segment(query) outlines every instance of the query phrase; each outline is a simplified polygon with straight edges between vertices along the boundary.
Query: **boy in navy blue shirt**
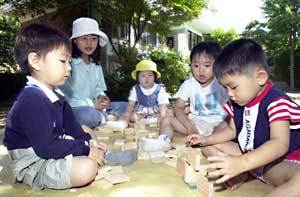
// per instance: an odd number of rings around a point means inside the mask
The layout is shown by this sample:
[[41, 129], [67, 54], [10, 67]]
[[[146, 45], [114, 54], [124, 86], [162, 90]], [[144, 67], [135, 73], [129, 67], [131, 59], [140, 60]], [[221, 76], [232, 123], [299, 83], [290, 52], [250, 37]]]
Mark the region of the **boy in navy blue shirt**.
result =
[[[16, 60], [24, 72], [30, 75], [26, 86], [19, 94], [14, 103], [9, 113], [5, 132], [4, 143], [8, 149], [12, 164], [13, 173], [17, 182], [23, 182], [35, 188], [47, 188], [60, 189], [83, 186], [93, 181], [98, 171], [98, 167], [104, 164], [105, 159], [109, 161], [109, 164], [128, 164], [135, 160], [131, 154], [137, 154], [130, 151], [124, 154], [113, 154], [105, 149], [105, 147], [96, 145], [89, 145], [90, 134], [84, 132], [81, 127], [76, 121], [73, 115], [71, 108], [62, 95], [58, 94], [55, 90], [56, 87], [64, 84], [65, 80], [70, 76], [71, 44], [68, 38], [63, 33], [48, 25], [36, 23], [24, 27], [18, 34], [15, 45], [15, 52]], [[118, 160], [124, 159], [126, 163]]]

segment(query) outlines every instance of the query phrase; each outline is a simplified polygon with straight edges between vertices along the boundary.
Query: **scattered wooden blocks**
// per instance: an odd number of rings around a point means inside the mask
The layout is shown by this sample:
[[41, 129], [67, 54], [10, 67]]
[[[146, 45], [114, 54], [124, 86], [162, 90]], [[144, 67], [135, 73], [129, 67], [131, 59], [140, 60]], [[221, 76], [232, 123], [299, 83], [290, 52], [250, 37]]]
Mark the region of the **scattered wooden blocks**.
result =
[[125, 144], [126, 140], [124, 139], [116, 139], [114, 143], [116, 145], [123, 146]]
[[148, 132], [147, 134], [147, 138], [157, 138], [158, 136], [158, 132]]
[[100, 180], [94, 183], [95, 185], [99, 186], [103, 189], [105, 189], [109, 188], [113, 186], [113, 184], [108, 181], [104, 179]]
[[128, 142], [124, 144], [121, 146], [121, 149], [122, 151], [132, 149], [137, 149], [138, 145], [137, 147], [137, 142]]
[[105, 177], [105, 181], [106, 180], [112, 184], [116, 184], [126, 182], [128, 182], [130, 178], [127, 175], [119, 173], [114, 173], [116, 174], [111, 174]]
[[167, 163], [169, 160], [169, 158], [165, 157], [153, 157], [155, 158], [151, 158], [152, 163]]
[[138, 122], [136, 122], [135, 124], [134, 122], [134, 127], [135, 129], [144, 130], [146, 129], [146, 125], [142, 123]]
[[114, 132], [113, 129], [102, 125], [99, 126], [94, 129], [98, 132], [105, 133], [113, 133]]
[[111, 136], [97, 136], [96, 139], [100, 141], [109, 141], [110, 137]]

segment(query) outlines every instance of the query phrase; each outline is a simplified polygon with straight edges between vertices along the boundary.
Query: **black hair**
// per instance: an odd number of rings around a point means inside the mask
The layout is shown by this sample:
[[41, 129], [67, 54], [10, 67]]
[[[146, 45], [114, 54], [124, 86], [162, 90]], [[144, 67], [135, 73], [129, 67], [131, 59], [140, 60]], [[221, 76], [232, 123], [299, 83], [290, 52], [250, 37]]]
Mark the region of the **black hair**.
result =
[[[92, 62], [99, 65], [100, 64], [101, 48], [99, 44], [100, 40], [100, 39], [99, 37], [97, 47], [94, 52], [90, 55], [89, 56], [91, 60], [91, 62]], [[72, 58], [78, 58], [82, 56], [82, 53], [75, 43], [74, 40], [78, 38], [74, 38], [72, 41]]]
[[200, 54], [205, 53], [212, 56], [215, 60], [221, 50], [221, 48], [219, 44], [215, 42], [211, 41], [204, 41], [199, 43], [195, 46], [194, 46], [190, 54], [190, 61], [192, 62], [193, 57], [197, 54]]
[[20, 66], [23, 72], [29, 74], [31, 70], [30, 66], [28, 62], [28, 55], [33, 52], [38, 54], [38, 56], [43, 57], [47, 55], [51, 51], [60, 47], [64, 47], [71, 52], [71, 43], [68, 37], [64, 33], [48, 24], [42, 23], [32, 23], [25, 26], [18, 32], [14, 48], [16, 61]]
[[269, 70], [264, 52], [261, 45], [250, 39], [243, 38], [233, 41], [226, 46], [224, 48], [219, 55], [215, 61], [213, 67], [215, 76], [219, 79], [225, 75], [244, 74], [249, 74], [253, 72], [257, 68], [261, 68], [268, 72]]

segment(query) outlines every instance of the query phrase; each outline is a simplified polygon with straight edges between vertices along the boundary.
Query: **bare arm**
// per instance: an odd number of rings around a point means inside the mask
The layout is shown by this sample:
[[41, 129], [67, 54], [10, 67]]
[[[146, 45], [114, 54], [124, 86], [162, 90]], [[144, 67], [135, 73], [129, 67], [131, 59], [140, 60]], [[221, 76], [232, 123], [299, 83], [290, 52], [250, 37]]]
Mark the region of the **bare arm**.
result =
[[186, 138], [186, 141], [191, 143], [192, 144], [200, 144], [203, 146], [218, 144], [230, 141], [236, 138], [236, 132], [234, 122], [232, 118], [229, 121], [229, 126], [228, 124], [225, 120], [221, 122], [218, 128], [222, 128], [222, 130], [214, 130], [214, 132], [209, 136], [202, 136], [198, 134], [194, 134], [190, 135]]
[[205, 138], [205, 145], [210, 145], [222, 143], [230, 141], [236, 138], [236, 130], [235, 125], [232, 117], [231, 119], [230, 117], [229, 121], [229, 125], [225, 120], [220, 123], [224, 126], [221, 127], [224, 129], [220, 130], [214, 130], [213, 134]]
[[130, 122], [130, 118], [135, 106], [135, 103], [137, 102], [129, 100], [125, 111], [121, 116], [120, 119], [123, 119], [127, 121], [128, 122]]
[[198, 129], [194, 126], [188, 118], [184, 111], [185, 109], [185, 105], [186, 101], [183, 100], [178, 98], [176, 101], [175, 108], [175, 115], [177, 118], [184, 126], [187, 130], [188, 133], [191, 134], [197, 132], [198, 134]]
[[160, 118], [164, 118], [162, 117], [166, 116], [167, 112], [167, 105], [165, 104], [160, 104], [159, 106], [160, 114]]
[[253, 151], [247, 153], [242, 156], [242, 160], [244, 165], [244, 171], [246, 171], [257, 168], [258, 167], [263, 166], [279, 158], [285, 154], [288, 151], [289, 145], [290, 134], [289, 121], [276, 121], [271, 123], [270, 134], [270, 140], [267, 141], [259, 147]]
[[256, 149], [250, 152], [244, 154], [240, 156], [219, 156], [208, 158], [211, 161], [216, 162], [209, 165], [209, 168], [215, 168], [220, 169], [214, 171], [209, 174], [211, 176], [223, 176], [217, 180], [217, 184], [223, 182], [241, 173], [266, 165], [282, 156], [288, 151], [289, 143], [290, 130], [289, 125], [290, 127], [289, 121], [276, 121], [271, 123], [270, 127], [270, 140], [266, 141], [266, 142]]

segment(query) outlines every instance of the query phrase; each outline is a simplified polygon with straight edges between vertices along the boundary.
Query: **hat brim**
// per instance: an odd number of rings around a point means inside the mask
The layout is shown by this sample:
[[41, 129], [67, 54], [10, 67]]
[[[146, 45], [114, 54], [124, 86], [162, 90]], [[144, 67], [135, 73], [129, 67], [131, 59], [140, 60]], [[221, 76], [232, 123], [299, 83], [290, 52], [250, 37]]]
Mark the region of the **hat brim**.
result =
[[[135, 70], [131, 72], [131, 76], [134, 80], [138, 80], [136, 79], [137, 77], [137, 72], [140, 71], [146, 71], [144, 70]], [[161, 77], [161, 76], [160, 72], [151, 70], [152, 71], [156, 73], [156, 77], [157, 79]]]
[[75, 34], [70, 37], [71, 40], [79, 37], [92, 34], [94, 35], [98, 35], [99, 37], [99, 44], [102, 48], [103, 47], [108, 44], [109, 40], [107, 35], [104, 32], [100, 31], [94, 32], [96, 31], [85, 31], [87, 32], [82, 32], [78, 34]]

